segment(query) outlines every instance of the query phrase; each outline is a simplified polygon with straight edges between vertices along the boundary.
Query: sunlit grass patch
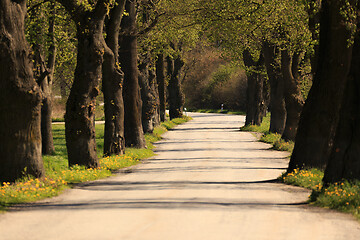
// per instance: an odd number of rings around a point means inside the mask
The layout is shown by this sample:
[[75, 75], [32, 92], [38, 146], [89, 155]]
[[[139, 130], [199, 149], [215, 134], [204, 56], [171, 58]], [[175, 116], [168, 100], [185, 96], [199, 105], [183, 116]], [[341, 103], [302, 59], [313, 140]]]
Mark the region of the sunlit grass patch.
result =
[[101, 159], [100, 158], [100, 162], [101, 168], [112, 172], [120, 169], [123, 168], [129, 167], [137, 164], [140, 163], [141, 158], [137, 158], [130, 153], [125, 154], [127, 155], [118, 155], [105, 157]]
[[313, 204], [317, 206], [334, 209], [339, 211], [351, 213], [359, 219], [360, 219], [360, 181], [351, 182], [347, 181], [331, 184], [327, 187], [323, 187], [323, 183], [322, 181], [324, 174], [324, 172], [318, 169], [304, 169], [302, 170], [296, 169], [290, 173], [284, 173], [279, 179], [283, 182], [287, 184], [303, 187], [312, 190], [312, 193], [309, 200]]
[[313, 195], [314, 204], [318, 206], [326, 207], [354, 214], [360, 220], [360, 181], [352, 182], [344, 181], [343, 182], [332, 184], [321, 191], [313, 193], [314, 197]]
[[99, 168], [86, 168], [83, 166], [75, 165], [69, 168], [69, 170], [65, 170], [61, 172], [62, 176], [68, 184], [74, 184], [83, 182], [87, 181], [91, 181], [107, 177], [111, 175], [111, 171], [104, 167], [103, 166]]
[[55, 196], [62, 190], [66, 188], [67, 183], [62, 177], [52, 178], [46, 177], [42, 179], [27, 177], [25, 177], [12, 184], [5, 182], [1, 184], [0, 191], [0, 206], [4, 207], [13, 204], [20, 203], [29, 202], [49, 197]]
[[322, 187], [322, 179], [324, 175], [323, 171], [316, 169], [304, 169], [300, 170], [296, 168], [293, 172], [289, 173], [284, 173], [279, 179], [284, 183], [303, 187], [308, 189], [313, 190], [319, 191]]
[[261, 136], [260, 141], [271, 144], [273, 145], [273, 149], [275, 150], [292, 152], [294, 147], [294, 142], [290, 141], [286, 141], [282, 139], [280, 134], [272, 133], [271, 133], [268, 132]]
[[273, 144], [278, 141], [280, 141], [281, 137], [281, 135], [276, 133], [272, 133], [266, 132], [267, 133], [263, 133], [265, 134], [261, 136], [260, 141], [267, 143]]
[[269, 131], [270, 125], [270, 114], [266, 114], [268, 115], [264, 117], [262, 122], [261, 125], [247, 125], [240, 128], [242, 132], [243, 131], [248, 131], [252, 132], [267, 133]]
[[270, 124], [270, 114], [267, 115], [267, 116], [263, 118], [263, 121], [261, 125], [247, 125], [240, 128], [242, 132], [243, 131], [255, 132], [262, 133], [262, 136], [260, 137], [260, 141], [271, 144], [273, 145], [272, 149], [281, 151], [285, 151], [292, 152], [294, 147], [294, 142], [292, 141], [286, 141], [282, 139], [280, 134], [272, 133], [269, 132]]

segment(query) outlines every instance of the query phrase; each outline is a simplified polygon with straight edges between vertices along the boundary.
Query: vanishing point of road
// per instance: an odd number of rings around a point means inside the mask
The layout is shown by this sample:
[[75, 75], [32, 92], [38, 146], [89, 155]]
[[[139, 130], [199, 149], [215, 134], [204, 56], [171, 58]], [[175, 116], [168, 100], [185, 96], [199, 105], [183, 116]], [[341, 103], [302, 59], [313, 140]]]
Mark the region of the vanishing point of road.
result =
[[193, 120], [177, 127], [164, 135], [164, 140], [157, 143], [156, 157], [148, 160], [132, 169], [103, 180], [82, 184], [58, 197], [31, 204], [19, 206], [0, 216], [0, 240], [48, 240], [52, 239], [117, 240], [135, 239], [144, 240], [184, 240], [197, 239], [202, 240], [221, 239], [230, 240], [234, 239], [249, 240], [301, 240], [358, 240], [360, 236], [360, 224], [352, 216], [310, 206], [306, 203], [310, 191], [278, 183], [274, 180], [286, 169], [288, 162], [288, 153], [269, 150], [269, 145], [260, 142], [250, 133], [239, 131], [239, 127], [244, 124], [244, 116], [192, 113]]

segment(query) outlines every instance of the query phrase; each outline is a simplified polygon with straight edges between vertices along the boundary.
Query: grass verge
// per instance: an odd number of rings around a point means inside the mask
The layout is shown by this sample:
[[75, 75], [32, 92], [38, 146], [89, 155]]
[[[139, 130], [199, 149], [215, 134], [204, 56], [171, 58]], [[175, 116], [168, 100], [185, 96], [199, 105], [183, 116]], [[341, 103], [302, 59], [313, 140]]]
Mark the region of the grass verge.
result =
[[321, 207], [333, 209], [344, 212], [353, 214], [360, 221], [360, 181], [351, 182], [345, 181], [333, 184], [327, 187], [323, 187], [322, 180], [324, 175], [323, 171], [316, 169], [306, 169], [302, 170], [296, 169], [291, 173], [284, 173], [279, 179], [283, 182], [287, 184], [303, 187], [312, 190], [312, 193], [310, 197], [310, 202], [315, 205]]
[[241, 127], [241, 131], [257, 132], [262, 134], [261, 138], [260, 136], [260, 141], [271, 144], [273, 145], [272, 149], [281, 151], [285, 151], [292, 152], [294, 147], [294, 142], [290, 141], [288, 142], [282, 139], [281, 140], [281, 135], [275, 133], [271, 133], [269, 132], [270, 124], [270, 114], [267, 115], [267, 116], [263, 118], [263, 122], [260, 126], [256, 125], [250, 125]]
[[[322, 182], [324, 172], [318, 169], [304, 169], [302, 170], [296, 169], [291, 173], [285, 173], [278, 178], [284, 183], [302, 187], [312, 190], [312, 193], [308, 201], [317, 206], [333, 209], [352, 214], [360, 220], [360, 181], [352, 182], [344, 181], [339, 183], [333, 184], [325, 188]], [[270, 114], [263, 119], [263, 123], [259, 126], [255, 125], [245, 126], [240, 129], [244, 131], [257, 132], [262, 134], [260, 141], [272, 144], [273, 145], [272, 149], [284, 151], [292, 152], [294, 147], [294, 143], [282, 140], [280, 135], [278, 134], [269, 133], [270, 121]]]
[[78, 166], [68, 167], [66, 146], [65, 143], [65, 128], [63, 124], [57, 125], [53, 125], [53, 133], [55, 149], [56, 154], [52, 156], [43, 156], [44, 164], [46, 175], [40, 179], [29, 176], [19, 179], [14, 183], [10, 184], [5, 182], [0, 184], [0, 212], [5, 211], [7, 207], [15, 204], [31, 202], [59, 195], [63, 190], [68, 188], [75, 184], [88, 181], [104, 178], [111, 176], [114, 171], [140, 163], [142, 159], [148, 158], [154, 155], [153, 149], [154, 149], [153, 143], [161, 139], [161, 135], [175, 126], [190, 120], [189, 116], [164, 122], [160, 126], [156, 127], [152, 134], [146, 134], [147, 149], [126, 148], [126, 154], [107, 157], [102, 157], [104, 133], [104, 124], [96, 124], [96, 137], [98, 153], [100, 163], [100, 167], [95, 169], [92, 168], [88, 169], [82, 166]]

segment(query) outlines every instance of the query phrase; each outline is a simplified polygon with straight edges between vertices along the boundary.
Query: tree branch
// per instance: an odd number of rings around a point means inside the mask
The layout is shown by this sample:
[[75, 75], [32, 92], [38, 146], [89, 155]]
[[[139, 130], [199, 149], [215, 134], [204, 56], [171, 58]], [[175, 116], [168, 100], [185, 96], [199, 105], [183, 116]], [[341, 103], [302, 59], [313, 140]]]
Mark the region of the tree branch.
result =
[[160, 16], [164, 15], [165, 14], [161, 14], [157, 15], [153, 21], [145, 28], [139, 31], [137, 35], [139, 35], [137, 36], [143, 35], [147, 33], [153, 29], [156, 25], [158, 22]]

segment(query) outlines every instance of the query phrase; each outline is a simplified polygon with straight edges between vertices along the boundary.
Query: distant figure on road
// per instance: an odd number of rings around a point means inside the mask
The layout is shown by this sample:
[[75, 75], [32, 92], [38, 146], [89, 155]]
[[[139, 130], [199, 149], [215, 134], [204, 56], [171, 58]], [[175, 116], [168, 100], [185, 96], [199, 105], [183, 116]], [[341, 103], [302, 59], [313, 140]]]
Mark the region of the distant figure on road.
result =
[[224, 104], [221, 104], [221, 111], [223, 111]]

